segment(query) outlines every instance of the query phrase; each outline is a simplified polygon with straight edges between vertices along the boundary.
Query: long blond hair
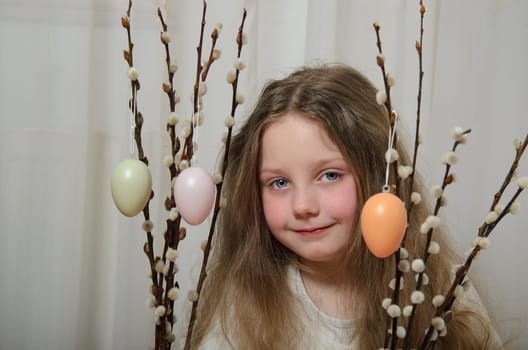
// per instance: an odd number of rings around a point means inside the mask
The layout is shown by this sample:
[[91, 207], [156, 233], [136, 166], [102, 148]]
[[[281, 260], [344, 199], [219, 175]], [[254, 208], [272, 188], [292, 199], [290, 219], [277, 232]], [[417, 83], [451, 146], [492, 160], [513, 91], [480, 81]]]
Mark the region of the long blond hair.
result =
[[[389, 121], [383, 107], [375, 102], [376, 89], [362, 74], [350, 67], [337, 65], [301, 69], [283, 79], [270, 82], [262, 92], [256, 106], [244, 125], [232, 141], [224, 187], [228, 205], [222, 212], [214, 244], [213, 256], [201, 301], [193, 338], [194, 346], [199, 345], [214, 323], [219, 324], [224, 335], [235, 349], [294, 349], [300, 336], [296, 299], [287, 285], [287, 265], [297, 264], [297, 257], [274, 238], [267, 227], [263, 213], [259, 182], [259, 158], [262, 133], [268, 125], [288, 112], [295, 111], [308, 115], [320, 124], [339, 148], [354, 174], [358, 190], [357, 207], [361, 209], [367, 198], [381, 190], [385, 177], [385, 154], [388, 138]], [[355, 332], [361, 349], [372, 349], [382, 347], [386, 331], [387, 314], [381, 306], [383, 298], [390, 296], [389, 281], [394, 277], [395, 265], [393, 258], [380, 259], [371, 254], [366, 247], [357, 223], [346, 263], [349, 289], [361, 306], [358, 310]], [[454, 316], [448, 324], [448, 334], [438, 343], [440, 349], [482, 349], [487, 347], [488, 330], [482, 319], [470, 311], [454, 309]], [[442, 253], [429, 260], [427, 267], [430, 283], [422, 289], [428, 300], [441, 291], [445, 291], [450, 283], [450, 272], [453, 255], [440, 236], [438, 240], [442, 248]], [[419, 226], [428, 211], [424, 204], [413, 209], [415, 214], [410, 218], [406, 246], [411, 257], [418, 257], [424, 245], [419, 233]], [[417, 313], [414, 329], [410, 335], [412, 343], [417, 343], [430, 323], [434, 311], [432, 307], [421, 305]], [[401, 160], [408, 159], [402, 147], [397, 145]], [[469, 318], [475, 319], [470, 332], [465, 329]], [[414, 277], [408, 275], [405, 285], [412, 286]], [[401, 297], [408, 300], [411, 291], [404, 290]], [[415, 184], [415, 190], [420, 191], [420, 187]], [[407, 193], [403, 187], [400, 193]]]

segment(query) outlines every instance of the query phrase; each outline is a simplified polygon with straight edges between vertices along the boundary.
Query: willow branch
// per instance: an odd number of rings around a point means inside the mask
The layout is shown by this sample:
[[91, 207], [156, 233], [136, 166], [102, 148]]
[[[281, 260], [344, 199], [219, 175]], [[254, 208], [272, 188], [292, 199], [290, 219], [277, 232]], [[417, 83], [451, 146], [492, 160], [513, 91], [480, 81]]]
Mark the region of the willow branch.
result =
[[[222, 199], [223, 180], [217, 184], [214, 211], [204, 252], [199, 278], [196, 291], [198, 297], [192, 304], [191, 316], [189, 322], [185, 346], [185, 350], [191, 349], [190, 348], [193, 330], [196, 319], [197, 309], [199, 302], [203, 285], [207, 276], [207, 266], [209, 258], [217, 220], [221, 207], [220, 203]], [[227, 169], [228, 159], [232, 133], [232, 127], [228, 127], [228, 132], [221, 170], [221, 177], [224, 178]], [[231, 115], [234, 119], [238, 103], [236, 100], [238, 82], [240, 70], [236, 69], [235, 79], [232, 84], [232, 94]], [[244, 8], [241, 23], [239, 27], [237, 38], [237, 58], [241, 58], [241, 52], [243, 44], [242, 38], [245, 21], [247, 14], [247, 12]]]
[[[382, 74], [386, 98], [384, 104], [386, 109], [390, 127], [389, 131], [393, 133], [393, 142], [388, 146], [391, 147], [396, 144], [397, 140], [396, 133], [394, 129], [398, 117], [395, 111], [392, 111], [390, 89], [391, 91], [391, 86], [385, 66], [385, 59], [383, 54], [379, 23], [374, 23], [373, 25], [376, 33], [378, 53], [376, 61], [381, 70]], [[398, 304], [400, 287], [401, 272], [398, 268], [398, 264], [400, 260], [400, 251], [399, 249], [394, 253], [395, 263], [395, 284], [392, 297], [392, 304]], [[387, 348], [390, 341], [390, 349], [392, 350], [396, 349], [398, 339], [396, 336], [398, 318], [394, 317], [387, 323], [392, 323], [391, 328], [391, 333], [387, 332], [384, 341], [384, 347]], [[397, 174], [398, 164], [397, 160], [391, 163], [393, 174]], [[395, 185], [395, 194], [399, 196], [400, 188], [398, 181], [394, 181]], [[387, 159], [387, 163], [391, 160]]]
[[[407, 329], [406, 336], [404, 340], [404, 344], [403, 349], [407, 349], [409, 346], [409, 334], [411, 333], [416, 312], [418, 304], [412, 304], [412, 312], [408, 318], [406, 330]], [[426, 265], [431, 254], [429, 251], [429, 247], [431, 243], [434, 231], [434, 227], [428, 230], [425, 244], [423, 254], [421, 255], [425, 266]], [[447, 186], [452, 183], [453, 178], [450, 174], [451, 164], [446, 164], [441, 186], [442, 193], [444, 193]], [[433, 216], [437, 216], [442, 205], [442, 195], [436, 201], [433, 212]], [[417, 281], [415, 289], [417, 291], [421, 290], [423, 283], [423, 278], [424, 272], [419, 272]], [[452, 148], [452, 152], [455, 152], [457, 148], [460, 143], [459, 141], [455, 141]], [[471, 129], [467, 129], [461, 134], [465, 135], [471, 132]]]
[[[499, 202], [505, 190], [510, 183], [513, 178], [515, 174], [522, 156], [524, 152], [528, 145], [528, 133], [527, 133], [520, 147], [516, 149], [516, 154], [508, 171], [499, 189], [495, 194], [492, 202], [490, 206], [490, 211], [494, 210], [496, 206]], [[484, 236], [484, 233], [487, 227], [487, 223], [483, 223], [479, 230], [479, 236]]]
[[[453, 305], [456, 299], [456, 288], [463, 285], [470, 268], [476, 257], [483, 248], [479, 242], [480, 239], [487, 239], [497, 226], [510, 211], [511, 207], [524, 190], [524, 188], [519, 186], [495, 220], [489, 223], [485, 222], [478, 230], [477, 240], [475, 241], [474, 246], [463, 264], [457, 269], [455, 278], [447, 293], [443, 304], [437, 308], [435, 315], [442, 317], [447, 314]], [[528, 138], [528, 134], [520, 147], [516, 149], [516, 155], [498, 192], [493, 197], [491, 206], [491, 210], [495, 209], [498, 200], [503, 196], [505, 190], [510, 183], [513, 175], [526, 148]], [[435, 341], [431, 340], [434, 328], [430, 326], [422, 342], [421, 349], [434, 348]]]
[[[410, 176], [409, 198], [413, 191], [414, 187], [414, 179], [416, 171], [417, 163], [417, 158], [419, 143], [419, 135], [421, 119], [422, 92], [423, 86], [423, 78], [424, 74], [423, 67], [423, 44], [424, 22], [424, 15], [426, 11], [425, 7], [423, 4], [423, 0], [420, 0], [420, 31], [419, 40], [415, 45], [418, 56], [419, 68], [419, 80], [418, 84], [417, 105], [416, 120], [415, 133], [413, 155], [412, 162], [412, 166], [413, 170]], [[409, 202], [408, 203], [409, 213], [412, 207]]]
[[[138, 159], [148, 166], [148, 160], [143, 151], [141, 133], [143, 122], [142, 114], [138, 111], [137, 102], [137, 93], [141, 87], [137, 76], [130, 79], [131, 85], [131, 97], [129, 101], [129, 109], [132, 111], [135, 123], [134, 130], [134, 138], [138, 152]], [[132, 40], [130, 21], [132, 5], [132, 1], [129, 0], [126, 15], [121, 18], [121, 25], [125, 28], [127, 33], [128, 49], [123, 51], [123, 55], [129, 66], [129, 70], [134, 69], [133, 64], [133, 52], [134, 44]], [[148, 258], [151, 270], [151, 278], [153, 285], [157, 285], [158, 283], [156, 274], [154, 268], [153, 239], [152, 232], [146, 232], [147, 238], [147, 242], [143, 249]], [[154, 195], [152, 190], [150, 198], [143, 210], [144, 219], [150, 221], [149, 204]]]

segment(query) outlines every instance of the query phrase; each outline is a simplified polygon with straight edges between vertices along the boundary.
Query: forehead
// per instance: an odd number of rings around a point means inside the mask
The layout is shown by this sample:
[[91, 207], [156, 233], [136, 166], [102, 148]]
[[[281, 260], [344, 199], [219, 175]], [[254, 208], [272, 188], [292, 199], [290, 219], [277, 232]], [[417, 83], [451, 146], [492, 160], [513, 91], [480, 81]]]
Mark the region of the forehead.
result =
[[342, 153], [323, 126], [319, 119], [301, 112], [289, 112], [280, 117], [274, 118], [273, 122], [266, 126], [262, 133], [260, 156], [261, 154], [261, 161], [272, 161], [278, 158], [303, 156], [304, 158], [328, 156], [338, 157], [343, 157]]
[[316, 132], [318, 137], [322, 139], [326, 142], [328, 142], [335, 146], [335, 142], [330, 135], [321, 118], [312, 115], [304, 112], [296, 111], [288, 111], [290, 112], [275, 116], [269, 119], [267, 124], [263, 127], [261, 140], [267, 135], [276, 133], [281, 134], [276, 130], [286, 129], [290, 132], [293, 131], [300, 134], [311, 132]]

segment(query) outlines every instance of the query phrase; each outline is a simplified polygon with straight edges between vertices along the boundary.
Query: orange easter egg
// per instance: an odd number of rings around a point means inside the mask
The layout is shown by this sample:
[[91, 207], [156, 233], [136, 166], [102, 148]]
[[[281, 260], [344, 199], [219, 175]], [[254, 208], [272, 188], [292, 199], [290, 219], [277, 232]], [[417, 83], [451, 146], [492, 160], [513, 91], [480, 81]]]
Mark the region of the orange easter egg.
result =
[[407, 223], [407, 214], [404, 203], [395, 195], [387, 192], [383, 192], [370, 197], [366, 202], [362, 210], [360, 220], [363, 237], [369, 250], [376, 256], [380, 258], [388, 257], [396, 251], [400, 245], [406, 229]]

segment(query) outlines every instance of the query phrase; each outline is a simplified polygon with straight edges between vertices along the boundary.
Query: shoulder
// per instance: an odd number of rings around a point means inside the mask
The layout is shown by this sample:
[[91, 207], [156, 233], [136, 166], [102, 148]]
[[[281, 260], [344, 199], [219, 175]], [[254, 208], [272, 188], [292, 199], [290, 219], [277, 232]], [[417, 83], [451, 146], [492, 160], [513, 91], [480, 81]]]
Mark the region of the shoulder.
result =
[[475, 314], [477, 316], [470, 319], [470, 327], [473, 328], [478, 329], [477, 323], [482, 323], [486, 326], [489, 333], [489, 337], [491, 349], [497, 349], [502, 348], [502, 342], [495, 328], [495, 325], [490, 314], [483, 301], [477, 289], [472, 285], [474, 284], [468, 282], [466, 286], [464, 286], [464, 291], [457, 299], [457, 308], [461, 310], [467, 310]]
[[213, 322], [212, 326], [207, 333], [200, 344], [195, 350], [234, 350], [233, 346], [227, 339], [225, 335], [222, 331], [219, 320], [216, 318]]

